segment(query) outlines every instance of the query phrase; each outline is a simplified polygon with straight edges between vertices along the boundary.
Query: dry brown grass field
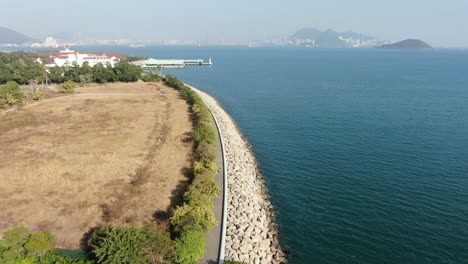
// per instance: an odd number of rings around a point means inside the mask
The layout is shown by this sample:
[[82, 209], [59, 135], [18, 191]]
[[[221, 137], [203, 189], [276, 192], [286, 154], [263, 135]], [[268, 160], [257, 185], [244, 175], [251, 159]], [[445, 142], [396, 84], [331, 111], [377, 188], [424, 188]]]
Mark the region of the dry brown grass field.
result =
[[187, 172], [191, 166], [192, 152], [191, 132], [192, 128], [187, 103], [179, 97], [178, 92], [161, 84], [137, 82], [128, 84], [122, 83], [90, 86], [78, 89], [79, 94], [41, 102], [27, 106], [18, 112], [0, 115], [0, 236], [7, 230], [16, 226], [24, 226], [34, 230], [50, 230], [57, 238], [56, 247], [78, 248], [85, 233], [97, 226], [105, 224], [119, 224], [137, 226], [149, 225], [154, 226], [163, 225], [169, 208], [180, 201], [181, 195], [188, 181]]

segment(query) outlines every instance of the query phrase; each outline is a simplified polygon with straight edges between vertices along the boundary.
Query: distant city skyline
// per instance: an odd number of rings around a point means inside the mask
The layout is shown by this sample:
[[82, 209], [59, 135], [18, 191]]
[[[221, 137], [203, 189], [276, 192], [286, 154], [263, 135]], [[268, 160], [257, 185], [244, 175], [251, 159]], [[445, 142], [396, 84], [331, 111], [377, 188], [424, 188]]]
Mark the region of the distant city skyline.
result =
[[0, 17], [0, 25], [13, 29], [33, 37], [43, 37], [61, 32], [101, 32], [117, 37], [137, 40], [160, 41], [176, 40], [183, 41], [207, 41], [212, 44], [221, 43], [245, 44], [253, 40], [260, 40], [277, 36], [287, 36], [304, 27], [313, 27], [323, 30], [330, 28], [339, 31], [350, 30], [387, 40], [396, 41], [408, 38], [418, 38], [438, 47], [468, 47], [468, 8], [468, 0], [453, 0], [449, 2], [430, 0], [424, 1], [420, 0], [408, 1], [399, 0], [380, 2], [368, 0], [342, 1], [337, 0], [315, 1], [298, 0], [285, 2], [281, 1], [248, 1], [244, 0], [224, 2], [212, 0], [198, 1], [181, 0], [176, 2], [143, 0], [139, 1], [114, 1], [106, 0], [98, 1], [82, 0], [78, 2], [71, 2], [54, 0], [34, 1], [18, 0], [3, 3], [4, 11]]

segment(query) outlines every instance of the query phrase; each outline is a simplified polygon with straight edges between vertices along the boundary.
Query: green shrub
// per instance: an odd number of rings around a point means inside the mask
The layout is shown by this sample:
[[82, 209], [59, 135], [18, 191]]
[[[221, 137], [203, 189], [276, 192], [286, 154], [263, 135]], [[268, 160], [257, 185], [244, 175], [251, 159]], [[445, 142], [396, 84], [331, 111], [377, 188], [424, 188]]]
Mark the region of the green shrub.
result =
[[32, 99], [35, 100], [40, 100], [45, 96], [46, 92], [44, 88], [41, 88], [36, 91], [36, 92], [32, 94]]
[[197, 122], [207, 122], [211, 123], [212, 118], [211, 113], [207, 106], [202, 102], [197, 102], [192, 106], [192, 110], [194, 114], [196, 123]]
[[213, 197], [219, 193], [219, 188], [214, 179], [204, 178], [200, 177], [195, 179], [193, 183], [189, 186], [188, 190], [184, 193], [184, 199], [189, 205], [194, 207], [201, 206], [212, 208], [213, 206]]
[[176, 89], [179, 90], [184, 86], [184, 83], [176, 78], [176, 77], [169, 75], [167, 75], [164, 79], [164, 81], [168, 86]]
[[192, 206], [186, 203], [181, 206], [177, 207], [173, 212], [172, 216], [170, 220], [173, 227], [176, 232], [179, 232], [183, 230], [184, 226], [189, 225], [198, 225], [202, 227], [206, 231], [211, 229], [215, 226], [216, 222], [215, 218], [212, 211], [212, 208], [208, 206]]
[[194, 139], [197, 144], [203, 143], [214, 144], [215, 140], [215, 133], [214, 128], [209, 124], [205, 123], [201, 123], [196, 126], [195, 127], [192, 134]]
[[7, 108], [11, 106], [21, 104], [23, 96], [19, 89], [19, 84], [14, 81], [10, 81], [5, 84], [6, 85], [1, 85], [0, 88], [0, 108]]
[[219, 188], [214, 179], [217, 171], [214, 161], [216, 157], [216, 149], [214, 144], [216, 136], [216, 131], [212, 124], [212, 116], [210, 111], [196, 92], [175, 77], [168, 74], [164, 79], [165, 84], [179, 91], [181, 95], [191, 107], [193, 115], [193, 121], [194, 129], [192, 134], [196, 148], [196, 160], [193, 165], [193, 174], [194, 178], [184, 194], [184, 204], [174, 209], [170, 220], [172, 228], [176, 233], [176, 254], [173, 260], [177, 263], [198, 263], [199, 259], [204, 256], [205, 242], [205, 237], [203, 232], [211, 229], [215, 226], [216, 222], [213, 212], [213, 199], [219, 192]]
[[206, 175], [201, 175], [197, 177], [196, 177], [193, 182], [189, 187], [186, 193], [187, 194], [186, 198], [190, 200], [190, 194], [193, 193], [195, 194], [198, 193], [206, 195], [211, 196], [211, 198], [219, 194], [220, 191], [218, 186], [215, 181], [213, 176], [209, 175], [205, 176]]
[[205, 235], [202, 228], [197, 225], [186, 225], [183, 229], [180, 236], [176, 241], [176, 254], [174, 259], [175, 263], [182, 264], [195, 264], [204, 256], [205, 252], [205, 246], [206, 242]]
[[166, 232], [162, 233], [151, 233], [149, 240], [149, 250], [153, 264], [156, 259], [161, 263], [169, 262], [171, 263], [174, 258], [175, 250], [175, 242], [171, 238], [170, 233]]
[[66, 82], [60, 85], [59, 88], [59, 92], [64, 93], [70, 94], [74, 93], [75, 90], [77, 85], [75, 82], [71, 81], [66, 81]]
[[[27, 229], [23, 227], [16, 227], [6, 232], [3, 237], [3, 240], [0, 240], [0, 263], [28, 263], [41, 264], [64, 263], [64, 264], [71, 263], [76, 263], [71, 260], [61, 256], [53, 251], [54, 236], [49, 231], [41, 231], [36, 233], [32, 233]], [[48, 261], [53, 258], [61, 260], [62, 261]]]
[[208, 161], [214, 161], [216, 157], [216, 147], [212, 144], [210, 144], [203, 142], [199, 144], [196, 149], [196, 155], [199, 160]]
[[199, 176], [208, 175], [206, 176], [214, 177], [214, 174], [215, 176], [217, 170], [216, 165], [215, 163], [211, 161], [202, 160], [200, 161], [195, 161], [193, 167], [194, 165], [193, 172], [196, 179]]
[[28, 255], [42, 256], [49, 252], [53, 249], [53, 244], [55, 240], [54, 236], [48, 231], [41, 231], [31, 235], [28, 241], [24, 246], [24, 247], [28, 253]]
[[161, 77], [159, 75], [152, 73], [154, 72], [149, 72], [151, 73], [142, 74], [140, 78], [142, 80], [145, 82], [157, 82], [161, 80]]
[[115, 263], [147, 264], [149, 262], [150, 258], [148, 250], [149, 232], [145, 229], [111, 226], [107, 226], [96, 231], [93, 235], [91, 242], [92, 251], [96, 257], [98, 263], [110, 264]]

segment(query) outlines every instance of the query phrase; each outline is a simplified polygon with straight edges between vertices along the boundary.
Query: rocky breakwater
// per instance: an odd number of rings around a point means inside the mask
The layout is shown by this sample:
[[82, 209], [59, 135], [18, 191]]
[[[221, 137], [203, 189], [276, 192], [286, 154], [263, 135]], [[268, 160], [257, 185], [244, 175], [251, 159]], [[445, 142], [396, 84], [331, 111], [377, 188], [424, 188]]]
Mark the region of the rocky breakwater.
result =
[[222, 109], [214, 98], [203, 92], [192, 87], [210, 108], [218, 122], [222, 133], [225, 145], [228, 180], [228, 209], [225, 248], [225, 259], [230, 260], [236, 260], [254, 264], [261, 263], [284, 263], [285, 257], [280, 245], [274, 221], [273, 208], [268, 198], [262, 177], [257, 167], [256, 161], [248, 143], [242, 136], [235, 123], [229, 115]]

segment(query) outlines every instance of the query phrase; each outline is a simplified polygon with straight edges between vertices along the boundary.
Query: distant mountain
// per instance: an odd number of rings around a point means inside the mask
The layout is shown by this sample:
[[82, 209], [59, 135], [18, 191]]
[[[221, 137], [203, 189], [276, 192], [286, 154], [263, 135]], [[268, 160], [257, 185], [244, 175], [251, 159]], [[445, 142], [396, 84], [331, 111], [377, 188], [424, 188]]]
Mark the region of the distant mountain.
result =
[[363, 39], [368, 40], [375, 39], [374, 37], [350, 31], [342, 32], [337, 32], [331, 29], [325, 30], [326, 31], [321, 31], [315, 28], [303, 28], [295, 33], [290, 37], [293, 39], [326, 39], [331, 38], [336, 39], [340, 37], [349, 38]]
[[80, 42], [87, 43], [92, 42], [98, 40], [109, 40], [124, 39], [128, 37], [125, 33], [94, 32], [60, 32], [50, 35], [55, 39], [61, 42], [82, 43]]
[[315, 28], [304, 28], [294, 33], [290, 38], [293, 39], [316, 39], [321, 37], [322, 33], [323, 32]]
[[292, 35], [289, 40], [293, 41], [296, 45], [302, 45], [310, 47], [338, 48], [361, 47], [372, 47], [380, 45], [386, 43], [379, 40], [374, 37], [350, 31], [342, 32], [337, 32], [331, 29], [321, 31], [315, 28], [303, 28]]
[[423, 41], [416, 39], [408, 39], [396, 43], [383, 45], [378, 47], [378, 48], [389, 49], [410, 49], [415, 50], [428, 49], [432, 49], [432, 47]]
[[70, 42], [76, 41], [80, 39], [80, 37], [78, 34], [71, 32], [61, 32], [59, 33], [53, 34], [50, 36], [57, 40], [61, 41]]
[[35, 40], [25, 35], [10, 29], [3, 27], [0, 26], [0, 44], [21, 44], [25, 43], [32, 42]]

